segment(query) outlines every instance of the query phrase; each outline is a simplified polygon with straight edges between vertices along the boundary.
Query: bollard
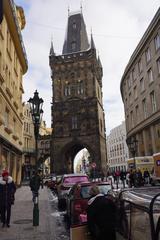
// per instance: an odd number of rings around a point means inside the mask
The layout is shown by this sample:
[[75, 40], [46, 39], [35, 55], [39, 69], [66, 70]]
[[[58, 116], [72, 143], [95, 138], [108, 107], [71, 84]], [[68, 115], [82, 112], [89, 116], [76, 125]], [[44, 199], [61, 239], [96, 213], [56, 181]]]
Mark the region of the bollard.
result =
[[39, 226], [39, 213], [38, 198], [38, 193], [36, 197], [35, 195], [34, 201], [33, 214], [33, 226]]

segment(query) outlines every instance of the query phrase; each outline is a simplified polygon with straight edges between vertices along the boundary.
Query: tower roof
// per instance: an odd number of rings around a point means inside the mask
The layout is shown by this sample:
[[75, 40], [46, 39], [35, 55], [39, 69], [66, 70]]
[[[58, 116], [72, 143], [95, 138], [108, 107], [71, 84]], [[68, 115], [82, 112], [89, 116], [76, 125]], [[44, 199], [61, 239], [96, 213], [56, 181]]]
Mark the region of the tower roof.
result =
[[55, 55], [53, 45], [53, 41], [51, 41], [50, 56], [52, 55]]
[[66, 54], [75, 52], [84, 51], [88, 49], [89, 48], [89, 44], [88, 39], [86, 28], [83, 16], [81, 12], [78, 12], [74, 13], [70, 13], [68, 17], [68, 23], [66, 32], [66, 36], [64, 42], [62, 54]]
[[94, 42], [92, 32], [91, 34], [91, 41], [90, 46], [91, 44], [91, 49], [97, 49], [95, 47], [95, 43]]

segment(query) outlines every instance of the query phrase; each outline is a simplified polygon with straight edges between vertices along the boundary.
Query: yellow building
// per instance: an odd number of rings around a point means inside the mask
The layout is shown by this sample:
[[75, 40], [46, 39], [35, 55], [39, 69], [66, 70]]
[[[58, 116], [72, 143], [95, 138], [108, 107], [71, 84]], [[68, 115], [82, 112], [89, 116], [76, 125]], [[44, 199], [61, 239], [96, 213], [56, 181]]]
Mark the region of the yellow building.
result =
[[23, 116], [22, 95], [24, 92], [23, 90], [22, 77], [26, 72], [28, 67], [26, 55], [21, 33], [21, 31], [25, 25], [25, 18], [23, 10], [21, 7], [16, 6], [13, 0], [4, 0], [3, 3], [3, 19], [0, 25], [0, 172], [4, 169], [8, 169], [14, 180], [19, 185], [21, 180], [22, 156], [23, 140], [22, 136]]
[[30, 107], [28, 103], [23, 103], [23, 142], [23, 150], [22, 169], [22, 180], [25, 180], [30, 178], [32, 171], [35, 165], [35, 144], [34, 128], [32, 118], [30, 111]]

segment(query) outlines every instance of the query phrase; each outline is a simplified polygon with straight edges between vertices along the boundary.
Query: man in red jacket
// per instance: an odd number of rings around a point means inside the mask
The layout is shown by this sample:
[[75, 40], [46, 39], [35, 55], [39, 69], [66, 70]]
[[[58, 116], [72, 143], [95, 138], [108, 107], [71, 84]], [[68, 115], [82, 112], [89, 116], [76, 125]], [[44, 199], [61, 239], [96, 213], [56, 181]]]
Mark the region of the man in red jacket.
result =
[[7, 227], [10, 227], [11, 207], [11, 206], [14, 202], [14, 196], [16, 189], [15, 185], [11, 176], [10, 177], [8, 171], [4, 170], [0, 179], [0, 209], [1, 215], [2, 227], [6, 227], [5, 226], [6, 223]]

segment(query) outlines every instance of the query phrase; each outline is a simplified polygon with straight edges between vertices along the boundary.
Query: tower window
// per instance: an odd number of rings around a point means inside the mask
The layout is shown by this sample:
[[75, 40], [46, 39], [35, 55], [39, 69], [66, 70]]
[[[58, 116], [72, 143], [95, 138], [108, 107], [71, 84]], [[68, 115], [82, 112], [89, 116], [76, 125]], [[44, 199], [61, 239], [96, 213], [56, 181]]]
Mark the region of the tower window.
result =
[[78, 127], [77, 120], [77, 116], [73, 116], [72, 119], [72, 129], [77, 129]]
[[78, 95], [82, 95], [84, 92], [83, 81], [79, 80], [78, 79], [77, 91]]
[[71, 94], [71, 88], [69, 84], [65, 86], [64, 91], [64, 95], [66, 96], [70, 96]]
[[76, 42], [72, 42], [71, 45], [72, 50], [75, 50], [76, 48]]
[[77, 27], [76, 23], [73, 23], [73, 29], [76, 29]]

